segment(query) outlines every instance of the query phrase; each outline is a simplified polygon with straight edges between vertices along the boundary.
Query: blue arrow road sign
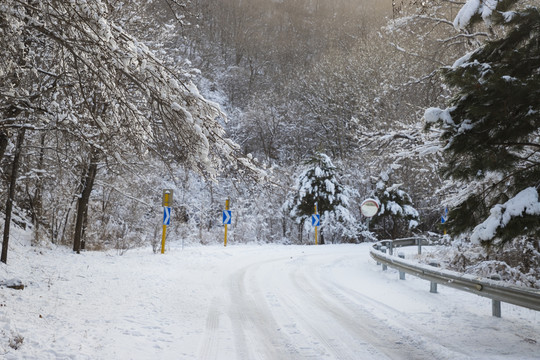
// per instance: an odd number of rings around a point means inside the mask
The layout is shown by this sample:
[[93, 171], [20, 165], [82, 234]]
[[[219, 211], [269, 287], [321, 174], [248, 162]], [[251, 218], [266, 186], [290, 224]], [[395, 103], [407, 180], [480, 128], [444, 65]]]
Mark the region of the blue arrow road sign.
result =
[[170, 225], [171, 208], [169, 207], [164, 207], [163, 224], [164, 225]]
[[443, 223], [447, 222], [448, 218], [448, 208], [445, 208], [444, 213], [441, 217], [441, 224], [445, 224]]
[[318, 214], [313, 214], [312, 217], [312, 226], [320, 226], [320, 215]]
[[223, 224], [226, 225], [231, 224], [232, 216], [232, 212], [229, 210], [224, 210], [223, 213]]

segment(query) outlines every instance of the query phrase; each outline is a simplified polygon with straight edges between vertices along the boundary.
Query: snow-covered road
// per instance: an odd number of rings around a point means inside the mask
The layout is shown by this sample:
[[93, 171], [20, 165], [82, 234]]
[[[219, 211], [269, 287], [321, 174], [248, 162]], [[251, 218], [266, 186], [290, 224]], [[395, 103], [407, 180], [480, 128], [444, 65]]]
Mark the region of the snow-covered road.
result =
[[[491, 300], [439, 286], [439, 294], [429, 294], [429, 283], [409, 276], [402, 282], [394, 270], [383, 272], [368, 255], [368, 245], [282, 246], [270, 245], [187, 247], [183, 250], [174, 243], [165, 255], [154, 255], [149, 249], [130, 251], [122, 256], [99, 253], [72, 254], [69, 250], [39, 251], [20, 246], [14, 249], [9, 267], [0, 267], [0, 277], [19, 277], [28, 284], [25, 290], [0, 289], [0, 339], [0, 354], [10, 359], [537, 359], [540, 352], [540, 314], [503, 303], [503, 319], [491, 317]], [[17, 334], [25, 339], [16, 351], [8, 344]]]
[[[386, 306], [360, 293], [360, 289], [339, 282], [340, 277], [331, 270], [347, 268], [347, 262], [359, 260], [345, 248], [343, 252], [321, 253], [305, 255], [305, 251], [291, 256], [278, 256], [261, 262], [255, 261], [234, 271], [228, 276], [220, 295], [214, 298], [209, 314], [204, 342], [202, 346], [201, 359], [231, 358], [254, 359], [328, 358], [333, 359], [371, 359], [402, 358], [404, 352], [414, 359], [434, 358], [418, 345], [413, 337], [390, 330], [383, 320], [374, 316], [366, 308], [366, 302], [381, 307]], [[219, 338], [222, 333], [230, 333], [234, 344], [231, 354], [222, 356]], [[395, 310], [392, 316], [401, 316]]]

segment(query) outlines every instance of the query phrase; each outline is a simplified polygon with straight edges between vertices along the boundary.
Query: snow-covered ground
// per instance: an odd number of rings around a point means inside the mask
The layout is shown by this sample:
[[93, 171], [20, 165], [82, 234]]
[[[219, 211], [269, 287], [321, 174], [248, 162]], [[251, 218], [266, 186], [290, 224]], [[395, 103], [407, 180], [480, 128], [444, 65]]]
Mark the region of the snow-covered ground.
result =
[[187, 246], [183, 250], [179, 241], [171, 243], [165, 255], [153, 254], [150, 248], [129, 251], [121, 257], [114, 252], [73, 254], [69, 249], [38, 249], [27, 246], [22, 238], [14, 238], [8, 258], [8, 266], [0, 265], [0, 279], [20, 278], [26, 286], [24, 290], [0, 288], [0, 358], [13, 359], [488, 359], [540, 359], [540, 313], [506, 304], [502, 305], [502, 318], [491, 317], [491, 300], [441, 286], [437, 294], [430, 294], [428, 282], [408, 276], [404, 282], [393, 269], [384, 273], [368, 255], [368, 244], [351, 245], [297, 246], [269, 245]]

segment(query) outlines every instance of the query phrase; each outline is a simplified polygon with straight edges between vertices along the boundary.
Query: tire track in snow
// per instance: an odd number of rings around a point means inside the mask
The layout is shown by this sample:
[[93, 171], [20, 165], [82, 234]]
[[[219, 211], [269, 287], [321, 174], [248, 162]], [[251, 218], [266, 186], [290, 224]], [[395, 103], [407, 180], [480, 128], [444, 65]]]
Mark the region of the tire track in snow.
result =
[[[259, 282], [267, 285], [267, 297], [273, 300], [274, 305], [271, 309], [273, 313], [273, 317], [282, 324], [281, 328], [288, 332], [289, 342], [294, 344], [289, 358], [296, 359], [305, 359], [309, 358], [320, 359], [324, 358], [333, 359], [366, 359], [371, 358], [384, 359], [386, 355], [361, 337], [351, 335], [351, 330], [343, 326], [344, 320], [337, 321], [338, 315], [332, 311], [332, 306], [321, 307], [318, 300], [321, 296], [310, 288], [306, 288], [307, 279], [300, 279], [297, 275], [300, 269], [306, 270], [306, 263], [302, 260], [299, 264], [294, 261], [286, 263], [282, 260], [264, 264], [271, 269], [260, 272], [263, 277], [259, 278]], [[365, 334], [370, 330], [364, 330]], [[307, 258], [302, 256], [303, 260]]]
[[[335, 327], [334, 322], [332, 318], [326, 318], [324, 322], [325, 326], [321, 328], [321, 315], [316, 308], [313, 307], [309, 300], [301, 299], [296, 296], [281, 294], [281, 300], [293, 320], [294, 318], [295, 327], [299, 332], [296, 337], [309, 341], [310, 346], [302, 346], [302, 356], [316, 359], [324, 357], [328, 358], [346, 360], [344, 359], [373, 358], [377, 354], [368, 343], [360, 341], [355, 345], [353, 350], [344, 346], [343, 339], [339, 339], [338, 331], [334, 331]], [[309, 356], [306, 352], [311, 353]]]
[[[418, 345], [405, 338], [399, 334], [394, 333], [386, 324], [375, 317], [355, 301], [357, 306], [344, 302], [329, 291], [322, 291], [312, 284], [311, 280], [301, 271], [293, 274], [293, 281], [302, 291], [310, 295], [312, 305], [316, 308], [319, 313], [325, 313], [333, 320], [335, 331], [341, 331], [344, 335], [348, 335], [354, 338], [362, 339], [366, 343], [378, 352], [377, 357], [385, 356], [389, 359], [413, 359], [417, 360], [428, 359], [433, 359], [432, 354], [427, 354], [423, 349], [419, 349]], [[352, 343], [342, 343], [342, 346], [349, 347]], [[349, 358], [354, 359], [354, 356]]]
[[[401, 312], [338, 283], [338, 278], [327, 270], [344, 267], [339, 264], [345, 260], [351, 260], [351, 255], [342, 255], [333, 258], [323, 255], [324, 260], [320, 262], [320, 255], [313, 255], [305, 257], [304, 262], [295, 269], [290, 269], [290, 280], [294, 284], [288, 288], [297, 289], [297, 294], [288, 297], [293, 300], [303, 294], [304, 300], [300, 305], [294, 305], [309, 315], [303, 319], [311, 323], [311, 329], [315, 329], [314, 334], [318, 336], [336, 358], [345, 358], [358, 359], [358, 352], [370, 354], [360, 358], [420, 359], [445, 358], [439, 355], [445, 354], [447, 359], [450, 352], [444, 346], [440, 346], [425, 338], [427, 334], [421, 330], [412, 330], [406, 326], [390, 326], [406, 318]], [[379, 318], [371, 313], [374, 308], [378, 314], [381, 310], [390, 317]], [[335, 333], [342, 334], [337, 336], [339, 342], [328, 342], [326, 338], [336, 337]], [[463, 354], [454, 352], [455, 358], [463, 358]], [[321, 317], [327, 326], [320, 328]], [[314, 314], [319, 314], [319, 319], [314, 320]]]
[[[372, 358], [381, 359], [413, 359], [417, 360], [437, 358], [436, 346], [430, 346], [422, 331], [405, 325], [396, 327], [391, 325], [407, 318], [401, 312], [364, 294], [339, 283], [332, 273], [325, 270], [341, 267], [340, 262], [352, 259], [349, 255], [342, 254], [329, 258], [321, 253], [296, 256], [278, 257], [257, 263], [248, 263], [226, 276], [222, 291], [212, 301], [208, 311], [204, 336], [199, 352], [199, 359], [354, 359]], [[388, 314], [392, 321], [385, 318], [379, 318], [371, 313], [373, 309]]]
[[[308, 275], [305, 268], [298, 270], [300, 284], [308, 284], [321, 294], [325, 294], [324, 298], [326, 303], [338, 301], [346, 311], [355, 314], [361, 314], [361, 318], [370, 320], [383, 335], [381, 338], [370, 341], [374, 346], [378, 342], [382, 344], [381, 349], [390, 349], [389, 354], [397, 354], [397, 359], [409, 359], [400, 348], [411, 349], [404, 352], [415, 354], [414, 359], [435, 359], [447, 360], [470, 359], [474, 358], [474, 354], [466, 354], [452, 343], [441, 344], [442, 339], [432, 333], [429, 326], [424, 327], [411, 319], [409, 314], [405, 314], [399, 310], [369, 296], [369, 294], [346, 285], [339, 283], [339, 276], [333, 270], [342, 270], [347, 268], [346, 263], [354, 260], [349, 254], [331, 259], [326, 259], [323, 267], [319, 269], [317, 276]], [[385, 338], [391, 341], [384, 342]]]
[[219, 350], [218, 346], [219, 342], [218, 336], [219, 324], [220, 312], [218, 307], [219, 299], [214, 297], [210, 306], [206, 322], [205, 334], [199, 354], [199, 359], [203, 360], [218, 359]]
[[[403, 338], [405, 342], [419, 349], [423, 349], [424, 353], [431, 358], [454, 360], [461, 359], [468, 359], [472, 356], [464, 354], [458, 349], [453, 348], [440, 344], [441, 339], [435, 337], [432, 333], [426, 332], [426, 329], [419, 327], [415, 321], [411, 321], [410, 315], [370, 297], [365, 294], [337, 282], [325, 271], [320, 284], [325, 290], [349, 308], [353, 308], [357, 311], [371, 313], [370, 309], [374, 309], [385, 314], [384, 319], [377, 320], [387, 325], [389, 330]], [[336, 260], [335, 264], [342, 262], [349, 261], [350, 257], [343, 257], [340, 259]]]
[[257, 284], [257, 270], [266, 264], [275, 263], [279, 259], [273, 259], [265, 262], [249, 265], [232, 274], [229, 279], [230, 304], [229, 313], [232, 325], [238, 358], [243, 359], [291, 359], [291, 345], [288, 339], [278, 331], [279, 326], [276, 322], [265, 298]]

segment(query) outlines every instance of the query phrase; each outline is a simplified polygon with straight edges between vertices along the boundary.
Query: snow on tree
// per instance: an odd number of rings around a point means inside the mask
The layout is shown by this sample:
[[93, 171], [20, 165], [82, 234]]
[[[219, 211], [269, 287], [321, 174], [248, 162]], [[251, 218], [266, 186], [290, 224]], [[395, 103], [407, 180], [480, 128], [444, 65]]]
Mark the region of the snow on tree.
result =
[[187, 70], [176, 70], [169, 67], [147, 47], [113, 21], [115, 6], [107, 1], [96, 0], [80, 1], [21, 1], [7, 0], [0, 2], [0, 40], [4, 52], [0, 67], [0, 75], [4, 80], [0, 85], [0, 113], [2, 117], [1, 134], [6, 134], [8, 129], [53, 130], [67, 141], [77, 143], [71, 150], [73, 158], [81, 158], [86, 169], [81, 178], [80, 198], [74, 244], [74, 250], [78, 251], [78, 239], [88, 202], [99, 162], [125, 164], [134, 153], [143, 156], [149, 151], [167, 161], [173, 161], [215, 179], [223, 163], [230, 163], [257, 172], [253, 162], [240, 154], [238, 145], [228, 139], [220, 122], [225, 117], [218, 105], [205, 99], [191, 81]]
[[470, 25], [474, 17], [480, 16], [485, 23], [489, 25], [491, 24], [491, 19], [494, 11], [498, 3], [503, 1], [501, 0], [468, 0], [462, 7], [455, 18], [453, 23], [455, 28], [459, 30], [463, 29]]
[[[525, 189], [503, 204], [496, 205], [491, 209], [489, 217], [483, 222], [475, 227], [471, 236], [471, 240], [476, 243], [480, 243], [484, 241], [494, 241], [496, 245], [497, 242], [508, 237], [508, 232], [511, 221], [512, 226], [518, 228], [513, 231], [521, 231], [524, 226], [538, 227], [538, 217], [540, 217], [540, 205], [538, 192], [533, 186]], [[514, 218], [523, 218], [518, 221]]]
[[[456, 91], [456, 95], [446, 109], [432, 108], [426, 110], [424, 117], [429, 127], [436, 123], [443, 129], [441, 140], [444, 144], [443, 152], [446, 163], [443, 169], [444, 176], [455, 181], [460, 191], [447, 201], [451, 209], [448, 224], [454, 233], [461, 233], [474, 228], [473, 239], [486, 245], [495, 244], [501, 245], [520, 235], [538, 237], [540, 233], [540, 218], [537, 213], [540, 184], [540, 74], [540, 47], [538, 43], [540, 36], [540, 13], [537, 8], [531, 7], [521, 11], [506, 12], [495, 21], [508, 29], [506, 35], [499, 40], [489, 41], [482, 47], [456, 61], [454, 65], [443, 70], [446, 83]], [[528, 204], [522, 202], [526, 194]]]
[[311, 226], [310, 220], [316, 205], [321, 221], [321, 244], [324, 243], [324, 234], [333, 237], [331, 242], [348, 241], [355, 241], [358, 236], [358, 226], [347, 208], [349, 204], [349, 198], [346, 190], [337, 179], [337, 171], [331, 160], [327, 155], [319, 153], [311, 157], [305, 164], [306, 168], [297, 178], [293, 191], [283, 206], [283, 210], [288, 212], [290, 217], [301, 227], [305, 225]]
[[[453, 22], [454, 27], [458, 30], [464, 30], [472, 24], [481, 20], [488, 26], [490, 26], [501, 19], [501, 17], [507, 17], [512, 15], [504, 11], [512, 6], [521, 0], [467, 0], [465, 4], [460, 9]], [[520, 1], [524, 3], [528, 1]]]
[[419, 213], [414, 207], [411, 198], [408, 193], [401, 189], [402, 184], [396, 184], [388, 185], [390, 180], [388, 172], [382, 172], [378, 179], [373, 197], [379, 203], [380, 207], [378, 213], [373, 217], [372, 222], [375, 227], [380, 227], [384, 236], [389, 236], [393, 239], [404, 236], [419, 225]]
[[[7, 1], [2, 3], [1, 10], [5, 17], [1, 22], [9, 25], [9, 33], [23, 32], [33, 39], [40, 39], [48, 49], [62, 55], [48, 63], [47, 76], [56, 80], [55, 87], [46, 102], [53, 119], [61, 124], [71, 122], [79, 126], [81, 120], [92, 125], [105, 139], [110, 146], [112, 138], [121, 142], [123, 148], [127, 143], [140, 150], [149, 149], [159, 153], [167, 149], [181, 154], [175, 158], [193, 169], [214, 176], [221, 163], [220, 159], [232, 160], [239, 157], [236, 145], [225, 138], [225, 133], [218, 120], [225, 117], [218, 105], [203, 98], [191, 81], [188, 73], [179, 73], [167, 67], [148, 47], [126, 32], [112, 21], [107, 1], [94, 0], [78, 2], [33, 1]], [[33, 58], [29, 56], [26, 65], [38, 73], [44, 72], [37, 63], [39, 56]], [[40, 52], [38, 40], [27, 50], [31, 54]], [[1, 98], [8, 98], [10, 87], [6, 86]], [[158, 148], [158, 143], [166, 143], [168, 147]], [[249, 161], [239, 160], [243, 165], [250, 166]], [[106, 149], [103, 145], [90, 141], [96, 146]], [[18, 41], [21, 46], [24, 42], [22, 36]]]

